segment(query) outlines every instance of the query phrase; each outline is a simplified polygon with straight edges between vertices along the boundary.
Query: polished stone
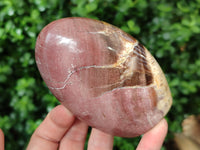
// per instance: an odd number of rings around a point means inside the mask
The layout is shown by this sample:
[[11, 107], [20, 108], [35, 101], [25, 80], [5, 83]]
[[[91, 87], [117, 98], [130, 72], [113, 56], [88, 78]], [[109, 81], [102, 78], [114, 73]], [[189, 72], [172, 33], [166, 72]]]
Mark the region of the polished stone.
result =
[[172, 99], [168, 84], [160, 67], [148, 50], [134, 38], [113, 25], [100, 21], [84, 18], [66, 18], [55, 21], [46, 26], [39, 35], [37, 40], [35, 54], [36, 62], [42, 77], [51, 91], [61, 103], [77, 116], [80, 120], [84, 121], [89, 125], [111, 134], [124, 137], [133, 137], [143, 134], [154, 126], [164, 117], [171, 107]]

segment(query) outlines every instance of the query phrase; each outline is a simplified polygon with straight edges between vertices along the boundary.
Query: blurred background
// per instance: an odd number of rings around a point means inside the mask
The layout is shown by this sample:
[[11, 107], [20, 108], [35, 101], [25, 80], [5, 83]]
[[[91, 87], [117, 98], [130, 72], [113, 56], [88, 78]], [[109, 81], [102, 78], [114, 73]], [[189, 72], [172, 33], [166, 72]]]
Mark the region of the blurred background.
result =
[[[56, 99], [50, 92], [41, 78], [35, 63], [34, 54], [35, 43], [37, 36], [43, 27], [52, 21], [65, 17], [77, 16], [103, 20], [120, 28], [139, 40], [152, 54], [158, 61], [166, 76], [173, 96], [173, 105], [166, 118], [169, 124], [169, 131], [162, 150], [171, 149], [175, 134], [182, 134], [182, 122], [187, 116], [200, 114], [200, 45], [200, 0], [181, 0], [177, 1], [171, 0], [80, 0], [0, 0], [0, 128], [2, 128], [6, 136], [6, 150], [18, 150], [25, 149], [28, 141], [33, 132], [51, 109], [60, 103]], [[115, 137], [114, 150], [134, 150], [136, 147], [140, 138], [125, 138]]]

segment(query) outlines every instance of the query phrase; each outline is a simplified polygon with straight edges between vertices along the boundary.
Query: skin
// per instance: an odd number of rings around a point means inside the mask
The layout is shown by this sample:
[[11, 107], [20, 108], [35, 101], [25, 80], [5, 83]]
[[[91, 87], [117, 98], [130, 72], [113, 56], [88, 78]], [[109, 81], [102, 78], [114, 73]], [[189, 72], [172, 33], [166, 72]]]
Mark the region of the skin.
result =
[[[63, 150], [70, 147], [70, 150], [83, 150], [85, 142], [88, 129], [88, 126], [84, 123], [75, 118], [63, 105], [59, 105], [52, 110], [46, 117], [39, 127], [35, 131], [32, 136], [28, 145], [27, 150], [39, 150], [43, 149], [50, 150]], [[168, 126], [165, 118], [151, 130], [144, 134], [136, 150], [160, 150], [167, 132]], [[113, 136], [105, 133], [94, 128], [93, 127], [88, 143], [88, 150], [112, 150], [113, 146]], [[0, 150], [4, 150], [4, 136], [2, 130], [0, 130]]]
[[2, 130], [0, 128], [0, 150], [4, 150], [4, 135]]

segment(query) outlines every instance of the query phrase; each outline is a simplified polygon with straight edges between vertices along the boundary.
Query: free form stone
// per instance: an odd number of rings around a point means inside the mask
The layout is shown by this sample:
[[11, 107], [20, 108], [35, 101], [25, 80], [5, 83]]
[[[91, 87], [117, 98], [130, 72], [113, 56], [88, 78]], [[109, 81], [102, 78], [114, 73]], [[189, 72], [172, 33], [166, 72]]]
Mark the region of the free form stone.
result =
[[46, 26], [39, 35], [37, 40], [35, 54], [37, 65], [42, 77], [49, 88], [59, 101], [65, 106], [81, 120], [86, 122], [89, 125], [111, 134], [124, 137], [134, 137], [143, 134], [154, 126], [164, 117], [171, 107], [172, 99], [168, 85], [164, 75], [160, 67], [156, 61], [146, 48], [135, 39], [115, 26], [109, 24], [104, 22], [90, 19], [74, 17], [75, 18], [66, 18], [55, 21]]

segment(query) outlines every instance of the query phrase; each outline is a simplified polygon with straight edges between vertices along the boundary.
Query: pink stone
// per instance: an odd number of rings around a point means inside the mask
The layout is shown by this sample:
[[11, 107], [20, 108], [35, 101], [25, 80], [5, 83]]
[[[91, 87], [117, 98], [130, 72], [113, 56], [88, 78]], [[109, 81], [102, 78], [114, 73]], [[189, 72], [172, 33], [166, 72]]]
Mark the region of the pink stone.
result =
[[118, 28], [107, 23], [95, 20], [84, 18], [65, 18], [53, 22], [46, 26], [41, 32], [38, 37], [36, 45], [35, 56], [38, 68], [42, 77], [50, 90], [60, 102], [82, 121], [93, 127], [116, 136], [129, 137], [134, 137], [142, 134], [148, 131], [154, 126], [166, 115], [170, 108], [172, 103], [172, 97], [165, 77], [159, 65], [153, 57], [144, 46], [140, 44], [137, 40]]

